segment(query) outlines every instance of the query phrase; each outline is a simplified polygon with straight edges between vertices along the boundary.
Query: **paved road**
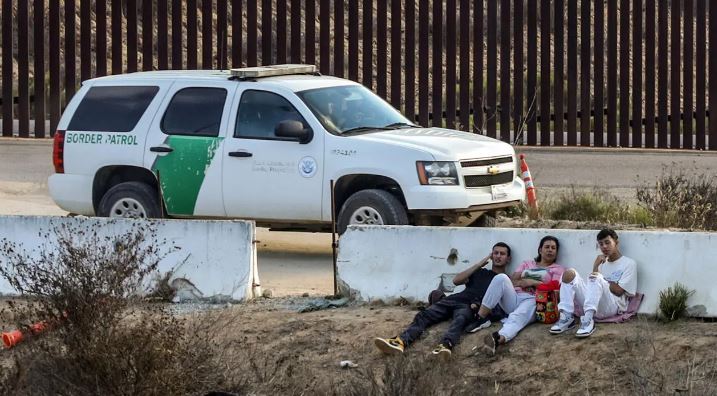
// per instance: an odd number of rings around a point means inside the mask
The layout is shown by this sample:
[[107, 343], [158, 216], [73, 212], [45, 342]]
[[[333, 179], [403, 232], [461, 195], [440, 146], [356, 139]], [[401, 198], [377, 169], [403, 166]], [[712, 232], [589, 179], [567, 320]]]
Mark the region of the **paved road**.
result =
[[[587, 149], [572, 148], [519, 148], [518, 152], [524, 152], [540, 194], [549, 195], [574, 186], [581, 188], [601, 187], [625, 199], [634, 199], [635, 186], [647, 182], [653, 182], [665, 168], [682, 168], [710, 175], [717, 174], [717, 153], [703, 152]], [[304, 291], [314, 294], [330, 294], [332, 289], [330, 234], [317, 234], [274, 232], [260, 229], [258, 233], [259, 245], [259, 266], [264, 288], [274, 289], [275, 295], [296, 294]], [[48, 194], [46, 180], [53, 171], [51, 160], [51, 140], [0, 139], [0, 215], [65, 215], [64, 211], [55, 206]]]

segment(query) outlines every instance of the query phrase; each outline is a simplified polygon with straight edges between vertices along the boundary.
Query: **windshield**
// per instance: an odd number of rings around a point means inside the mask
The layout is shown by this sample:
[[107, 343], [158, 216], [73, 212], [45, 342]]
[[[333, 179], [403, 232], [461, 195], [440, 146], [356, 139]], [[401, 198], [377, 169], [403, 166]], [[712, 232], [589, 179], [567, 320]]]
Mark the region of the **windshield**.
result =
[[395, 109], [368, 89], [362, 86], [352, 85], [314, 89], [301, 92], [297, 94], [306, 104], [329, 133], [340, 135], [361, 132], [366, 133], [370, 132], [416, 126]]

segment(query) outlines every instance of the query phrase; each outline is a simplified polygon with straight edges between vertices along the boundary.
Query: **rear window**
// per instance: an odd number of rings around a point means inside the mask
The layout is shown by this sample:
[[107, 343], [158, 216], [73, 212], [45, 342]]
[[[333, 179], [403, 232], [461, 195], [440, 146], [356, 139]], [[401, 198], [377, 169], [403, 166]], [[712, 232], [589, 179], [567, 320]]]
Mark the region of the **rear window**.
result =
[[225, 89], [221, 88], [199, 87], [183, 88], [175, 94], [167, 108], [161, 126], [162, 131], [169, 135], [179, 135], [213, 137], [218, 136], [227, 93]]
[[68, 130], [77, 131], [109, 132], [127, 132], [132, 131], [159, 90], [158, 86], [99, 86], [90, 88], [75, 112], [68, 126]]

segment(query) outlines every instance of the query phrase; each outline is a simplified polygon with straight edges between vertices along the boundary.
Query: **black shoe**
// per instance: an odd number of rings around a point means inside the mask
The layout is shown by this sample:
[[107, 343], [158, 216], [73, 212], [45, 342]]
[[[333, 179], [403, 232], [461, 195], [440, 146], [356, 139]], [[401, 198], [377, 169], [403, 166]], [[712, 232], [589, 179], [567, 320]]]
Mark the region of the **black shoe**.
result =
[[478, 317], [478, 319], [474, 321], [469, 324], [464, 328], [465, 332], [470, 333], [474, 333], [480, 330], [490, 327], [492, 323], [491, 322], [488, 318], [484, 318]]
[[448, 361], [450, 358], [452, 354], [452, 349], [450, 344], [446, 343], [440, 343], [434, 350], [433, 348], [432, 354], [437, 356], [443, 360], [444, 361]]

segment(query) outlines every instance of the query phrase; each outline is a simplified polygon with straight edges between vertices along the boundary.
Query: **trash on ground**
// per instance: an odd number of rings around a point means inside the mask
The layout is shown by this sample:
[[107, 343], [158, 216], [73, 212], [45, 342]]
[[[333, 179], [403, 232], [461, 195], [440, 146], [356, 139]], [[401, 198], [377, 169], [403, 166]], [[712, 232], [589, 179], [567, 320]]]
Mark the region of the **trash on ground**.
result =
[[297, 312], [302, 313], [316, 311], [331, 308], [341, 307], [347, 305], [349, 301], [349, 297], [343, 297], [343, 298], [332, 300], [325, 298], [318, 298], [312, 299], [302, 303], [299, 302]]

